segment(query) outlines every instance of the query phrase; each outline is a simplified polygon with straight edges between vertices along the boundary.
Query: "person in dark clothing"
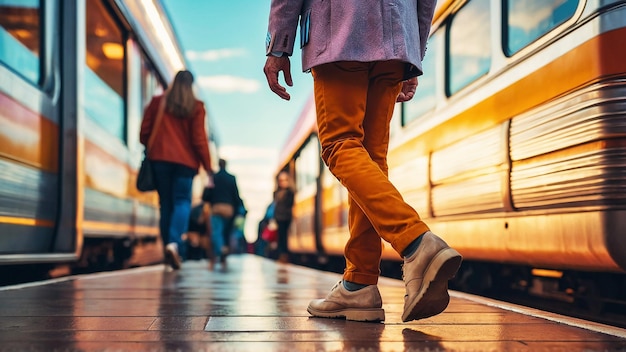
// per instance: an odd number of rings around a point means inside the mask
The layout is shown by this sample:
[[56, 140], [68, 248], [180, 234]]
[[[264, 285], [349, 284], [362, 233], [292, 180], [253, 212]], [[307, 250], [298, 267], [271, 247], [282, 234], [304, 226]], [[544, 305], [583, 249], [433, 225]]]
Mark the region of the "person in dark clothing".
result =
[[236, 209], [235, 214], [233, 221], [233, 227], [229, 237], [229, 241], [228, 244], [230, 249], [230, 253], [235, 253], [239, 254], [244, 253], [248, 251], [248, 244], [245, 238], [245, 228], [246, 216], [248, 211], [242, 201], [241, 205]]
[[226, 266], [226, 256], [228, 253], [228, 244], [233, 225], [233, 221], [237, 210], [244, 206], [240, 197], [236, 179], [236, 177], [226, 171], [226, 161], [223, 159], [219, 159], [219, 171], [213, 175], [213, 182], [214, 186], [203, 196], [203, 200], [209, 202], [211, 206], [211, 225], [212, 231], [211, 235], [212, 241], [213, 255], [210, 259], [210, 268], [213, 269], [215, 261], [218, 257], [224, 270]]
[[277, 177], [277, 187], [274, 193], [274, 212], [273, 217], [277, 224], [278, 228], [278, 245], [277, 249], [279, 262], [285, 263], [289, 261], [289, 256], [287, 242], [289, 230], [293, 216], [292, 210], [294, 203], [294, 192], [290, 180], [290, 176], [288, 172], [282, 170]]

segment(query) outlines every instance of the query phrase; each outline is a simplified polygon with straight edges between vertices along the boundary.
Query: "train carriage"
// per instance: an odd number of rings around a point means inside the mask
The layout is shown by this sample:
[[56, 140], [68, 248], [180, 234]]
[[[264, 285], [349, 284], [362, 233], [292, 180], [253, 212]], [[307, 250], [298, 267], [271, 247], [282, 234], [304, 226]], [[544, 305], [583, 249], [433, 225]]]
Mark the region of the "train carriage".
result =
[[[392, 124], [388, 162], [390, 179], [434, 231], [463, 254], [465, 261], [457, 278], [459, 285], [488, 285], [496, 280], [492, 273], [509, 268], [521, 268], [529, 275], [515, 283], [529, 290], [558, 291], [553, 294], [571, 297], [585, 293], [622, 300], [626, 293], [626, 196], [626, 174], [624, 170], [626, 153], [626, 1], [560, 0], [469, 0], [440, 2], [437, 8], [416, 96], [409, 102], [397, 105]], [[298, 133], [292, 133], [281, 157], [279, 168], [291, 171], [298, 182], [298, 191], [313, 184], [317, 191], [297, 194], [296, 219], [289, 241], [290, 250], [298, 256], [341, 257], [347, 237], [347, 194], [319, 160], [310, 160], [309, 154], [319, 150], [314, 119], [314, 105], [309, 103], [301, 114]], [[401, 258], [386, 244], [383, 254], [384, 261], [399, 262]], [[304, 178], [299, 176], [303, 171], [314, 175]]]
[[166, 12], [159, 1], [85, 0], [42, 1], [36, 0], [8, 0], [0, 2], [0, 266], [6, 272], [11, 265], [41, 263], [72, 263], [77, 267], [137, 265], [161, 260], [158, 239], [158, 207], [156, 193], [140, 193], [135, 188], [136, 175], [144, 150], [138, 139], [143, 110], [153, 95], [161, 92], [176, 72], [187, 65]]

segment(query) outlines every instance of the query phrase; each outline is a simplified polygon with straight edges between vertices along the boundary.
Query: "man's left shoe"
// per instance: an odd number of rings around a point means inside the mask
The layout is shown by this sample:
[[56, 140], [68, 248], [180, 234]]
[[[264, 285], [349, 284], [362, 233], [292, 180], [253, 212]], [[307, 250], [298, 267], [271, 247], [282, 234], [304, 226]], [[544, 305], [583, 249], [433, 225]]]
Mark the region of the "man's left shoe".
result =
[[402, 317], [403, 322], [425, 318], [436, 315], [444, 311], [449, 303], [448, 280], [454, 277], [462, 261], [462, 257], [457, 251], [450, 247], [440, 238], [428, 230], [423, 236], [421, 243], [415, 252], [404, 259], [403, 269], [403, 277], [406, 287], [406, 292], [404, 310]]
[[349, 291], [343, 286], [343, 282], [339, 281], [332, 289], [325, 299], [318, 299], [311, 301], [307, 309], [310, 314], [316, 317], [331, 318], [345, 318], [346, 320], [361, 321], [384, 321], [385, 317], [384, 311], [382, 308], [382, 299], [379, 291], [376, 285], [370, 285], [356, 291]]

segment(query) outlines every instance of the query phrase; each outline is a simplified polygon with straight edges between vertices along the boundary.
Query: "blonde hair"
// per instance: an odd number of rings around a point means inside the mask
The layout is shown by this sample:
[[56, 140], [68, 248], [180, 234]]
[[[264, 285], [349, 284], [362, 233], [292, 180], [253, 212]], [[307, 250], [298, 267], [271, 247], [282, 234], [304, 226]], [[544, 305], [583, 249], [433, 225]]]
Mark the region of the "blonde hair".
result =
[[194, 80], [192, 73], [189, 71], [184, 70], [177, 73], [171, 87], [166, 94], [166, 106], [165, 108], [167, 112], [179, 118], [184, 118], [191, 117], [195, 109], [197, 100], [192, 89], [192, 84]]

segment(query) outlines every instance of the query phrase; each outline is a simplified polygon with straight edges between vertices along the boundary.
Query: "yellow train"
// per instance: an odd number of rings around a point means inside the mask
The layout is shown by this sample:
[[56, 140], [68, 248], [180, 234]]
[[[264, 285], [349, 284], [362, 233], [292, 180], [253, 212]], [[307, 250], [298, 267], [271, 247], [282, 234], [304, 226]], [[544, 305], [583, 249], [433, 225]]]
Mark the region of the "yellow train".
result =
[[143, 110], [153, 95], [161, 92], [177, 71], [185, 68], [186, 63], [168, 17], [159, 1], [126, 1], [114, 0], [64, 1], [10, 0], [0, 3], [0, 263], [1, 277], [21, 275], [14, 271], [17, 265], [32, 264], [31, 270], [65, 264], [75, 269], [120, 267], [158, 262], [162, 255], [158, 238], [158, 207], [156, 193], [139, 193], [134, 186], [143, 148], [138, 139]]
[[[392, 123], [389, 156], [389, 178], [434, 231], [463, 254], [465, 261], [455, 283], [459, 287], [505, 285], [495, 273], [508, 271], [512, 285], [519, 285], [538, 294], [558, 296], [567, 300], [586, 295], [623, 300], [626, 295], [626, 62], [626, 1], [558, 0], [440, 0], [434, 19], [423, 70], [414, 100], [397, 105]], [[320, 160], [314, 106], [311, 100], [305, 107], [281, 154], [279, 169], [292, 172], [297, 186], [295, 218], [288, 244], [294, 257], [311, 257], [329, 259], [341, 258], [347, 237], [347, 193]], [[396, 269], [401, 258], [386, 244], [383, 255], [383, 273], [390, 261]]]

